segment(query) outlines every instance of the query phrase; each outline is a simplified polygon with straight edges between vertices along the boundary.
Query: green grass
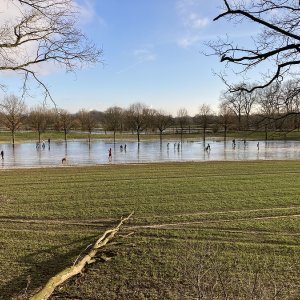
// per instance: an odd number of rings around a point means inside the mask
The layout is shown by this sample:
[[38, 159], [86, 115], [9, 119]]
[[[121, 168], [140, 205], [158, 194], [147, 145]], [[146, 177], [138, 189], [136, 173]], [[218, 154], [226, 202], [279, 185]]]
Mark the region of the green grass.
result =
[[[33, 131], [22, 131], [20, 132], [16, 132], [15, 137], [15, 143], [32, 142], [34, 142], [38, 140], [38, 133]], [[49, 138], [52, 140], [64, 140], [64, 133], [62, 132], [51, 131], [47, 131], [42, 133], [41, 134], [41, 140], [45, 140], [46, 142]], [[87, 133], [77, 132], [71, 132], [67, 134], [67, 140], [78, 139], [88, 139], [88, 135]], [[0, 133], [0, 143], [11, 143], [12, 141], [11, 133], [7, 131], [3, 131], [1, 132]], [[113, 136], [111, 135], [99, 134], [93, 134], [92, 137], [94, 139], [98, 139], [113, 138]]]
[[[233, 139], [260, 140], [265, 140], [265, 132], [261, 131], [250, 130], [248, 131], [229, 131], [227, 134], [227, 140]], [[268, 132], [268, 140], [300, 140], [300, 131], [295, 131], [289, 132]], [[15, 135], [15, 143], [19, 143], [37, 141], [38, 139], [38, 133], [33, 131], [17, 131]], [[41, 140], [48, 140], [49, 137], [52, 140], [64, 140], [64, 136], [63, 132], [51, 131], [46, 131], [41, 133]], [[67, 135], [67, 140], [80, 139], [88, 139], [88, 134], [80, 131], [70, 131]], [[116, 133], [116, 140], [137, 140], [137, 136], [136, 133]], [[203, 140], [203, 132], [199, 133], [184, 133], [182, 136], [185, 141], [187, 139], [192, 140]], [[108, 139], [113, 140], [113, 135], [110, 131], [106, 134], [93, 132], [90, 139]], [[140, 141], [148, 140], [159, 139], [161, 135], [147, 132], [148, 133], [142, 132], [140, 135]], [[10, 131], [0, 131], [0, 143], [11, 143], [12, 140]], [[161, 138], [164, 140], [176, 139], [177, 140], [181, 138], [180, 132], [178, 133], [164, 133]], [[206, 132], [206, 139], [215, 138], [224, 139], [224, 132]]]
[[[29, 279], [28, 293], [39, 287], [50, 277], [67, 266], [71, 265], [81, 252], [108, 228], [114, 226], [121, 217], [135, 211], [134, 217], [124, 226], [122, 233], [116, 239], [117, 244], [109, 246], [104, 250], [114, 258], [106, 263], [99, 258], [96, 263], [88, 267], [83, 276], [71, 280], [60, 288], [52, 298], [59, 299], [194, 299], [198, 296], [197, 276], [205, 274], [205, 282], [216, 281], [215, 267], [221, 272], [226, 288], [232, 299], [242, 299], [240, 285], [248, 282], [250, 292], [257, 271], [268, 293], [274, 290], [274, 285], [286, 293], [277, 299], [299, 299], [297, 288], [300, 276], [300, 161], [256, 161], [245, 162], [173, 163], [129, 165], [109, 165], [98, 167], [72, 167], [2, 170], [0, 184], [0, 299], [10, 299], [24, 292]], [[219, 282], [216, 286], [216, 292], [222, 293]], [[130, 232], [135, 233], [127, 238], [121, 236]]]

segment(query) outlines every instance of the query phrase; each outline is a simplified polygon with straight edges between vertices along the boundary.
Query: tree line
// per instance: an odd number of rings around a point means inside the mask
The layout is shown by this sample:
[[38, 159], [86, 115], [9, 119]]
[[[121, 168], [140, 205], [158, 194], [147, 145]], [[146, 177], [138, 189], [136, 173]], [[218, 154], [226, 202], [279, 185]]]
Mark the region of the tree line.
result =
[[222, 133], [225, 139], [229, 131], [264, 131], [267, 140], [269, 131], [289, 132], [300, 128], [299, 110], [300, 106], [300, 95], [296, 92], [299, 88], [299, 82], [295, 80], [290, 80], [283, 83], [274, 83], [263, 89], [258, 89], [249, 94], [245, 89], [250, 88], [252, 84], [240, 83], [235, 92], [229, 91], [222, 91], [220, 97], [218, 111], [213, 111], [211, 104], [201, 104], [196, 115], [190, 116], [186, 108], [180, 108], [175, 116], [149, 107], [145, 104], [139, 102], [131, 104], [128, 108], [113, 106], [103, 111], [89, 111], [82, 109], [73, 114], [64, 109], [50, 108], [44, 105], [38, 105], [28, 108], [23, 100], [14, 95], [5, 96], [0, 103], [0, 123], [3, 129], [10, 130], [12, 137], [12, 143], [15, 144], [15, 133], [19, 130], [32, 130], [37, 132], [39, 142], [44, 131], [51, 130], [64, 133], [64, 139], [67, 140], [67, 134], [72, 130], [81, 130], [87, 132], [89, 141], [94, 130], [100, 127], [104, 132], [111, 131], [115, 142], [116, 133], [131, 132], [137, 135], [138, 143], [142, 133], [152, 133], [159, 134], [161, 140], [164, 133], [176, 133], [181, 135], [181, 140], [184, 133], [202, 133], [204, 141], [208, 132]]

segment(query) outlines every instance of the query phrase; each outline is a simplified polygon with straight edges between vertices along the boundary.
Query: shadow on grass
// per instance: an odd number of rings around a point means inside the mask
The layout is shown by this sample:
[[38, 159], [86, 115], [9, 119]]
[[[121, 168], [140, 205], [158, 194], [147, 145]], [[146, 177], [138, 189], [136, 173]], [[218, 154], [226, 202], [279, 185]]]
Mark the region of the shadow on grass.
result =
[[52, 247], [45, 249], [20, 257], [19, 262], [30, 266], [29, 269], [19, 276], [1, 286], [0, 287], [0, 299], [6, 300], [23, 295], [28, 284], [27, 292], [31, 292], [42, 286], [53, 276], [67, 267], [71, 266], [79, 255], [83, 254], [86, 247], [95, 241], [95, 237], [90, 236], [70, 243]]

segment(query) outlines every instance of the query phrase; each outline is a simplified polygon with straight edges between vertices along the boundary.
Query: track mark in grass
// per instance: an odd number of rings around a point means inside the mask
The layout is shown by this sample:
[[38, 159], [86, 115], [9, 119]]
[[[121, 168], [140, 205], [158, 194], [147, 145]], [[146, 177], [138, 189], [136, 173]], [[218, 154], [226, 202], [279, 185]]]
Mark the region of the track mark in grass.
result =
[[260, 220], [275, 219], [285, 218], [296, 217], [300, 217], [300, 214], [295, 214], [291, 215], [284, 215], [270, 216], [256, 217], [228, 219], [208, 220], [195, 221], [185, 222], [163, 223], [159, 224], [145, 225], [137, 225], [124, 227], [124, 229], [132, 230], [137, 229], [161, 229], [159, 228], [166, 229], [170, 229], [176, 226], [187, 226], [196, 224], [215, 223], [227, 222], [238, 221]]
[[[161, 215], [155, 215], [143, 216], [134, 218], [135, 221], [139, 221], [148, 220], [168, 218], [193, 217], [202, 216], [206, 217], [213, 216], [222, 216], [218, 219], [207, 219], [192, 221], [167, 223], [155, 224], [145, 224], [135, 225], [136, 228], [149, 228], [153, 227], [155, 228], [169, 226], [198, 224], [212, 222], [223, 222], [253, 220], [275, 219], [282, 218], [295, 217], [299, 217], [300, 215], [295, 213], [282, 215], [255, 216], [251, 216], [240, 218], [232, 216], [230, 219], [226, 218], [222, 219], [223, 214], [225, 218], [227, 214], [252, 213], [267, 212], [272, 213], [272, 211], [277, 211], [281, 212], [285, 211], [290, 210], [300, 209], [300, 206], [289, 206], [287, 207], [261, 208], [262, 209], [235, 210], [217, 211], [209, 212], [205, 211], [201, 212], [179, 214]], [[109, 223], [110, 224], [116, 221], [116, 219], [112, 218], [77, 220], [65, 219], [67, 220], [59, 219], [47, 219], [15, 217], [16, 218], [2, 216], [0, 218], [0, 222], [5, 223], [18, 223], [54, 225], [60, 225], [93, 226], [105, 226]]]
[[116, 219], [104, 219], [92, 221], [90, 220], [85, 221], [85, 220], [81, 221], [71, 220], [62, 220], [44, 219], [40, 219], [10, 218], [0, 217], [0, 222], [11, 223], [18, 223], [35, 224], [56, 225], [66, 225], [75, 226], [73, 225], [80, 226], [93, 226], [102, 227], [107, 226], [107, 223], [112, 224], [110, 223], [115, 222]]
[[[232, 229], [224, 229], [218, 228], [217, 230], [221, 232], [235, 233], [246, 234], [263, 234], [272, 235], [276, 235], [281, 234], [279, 235], [294, 236], [300, 236], [300, 231], [299, 233], [283, 232], [284, 231], [276, 232], [278, 231], [274, 232], [265, 230], [250, 230]], [[207, 227], [204, 229], [215, 230], [215, 228], [207, 228]]]
[[[176, 218], [195, 217], [199, 217], [203, 216], [204, 218], [207, 217], [207, 218], [211, 216], [220, 216], [230, 214], [240, 214], [261, 213], [259, 212], [265, 213], [269, 213], [268, 217], [273, 217], [274, 215], [270, 216], [270, 213], [275, 212], [275, 214], [278, 212], [282, 212], [286, 211], [286, 214], [283, 216], [289, 217], [293, 215], [298, 215], [296, 214], [295, 214], [295, 210], [300, 209], [300, 206], [288, 206], [286, 207], [273, 207], [269, 208], [249, 209], [232, 210], [216, 211], [204, 211], [187, 213], [162, 215], [153, 215], [137, 217], [134, 219], [137, 221], [149, 220], [149, 222], [154, 219], [157, 219], [158, 222], [160, 219], [169, 218]], [[221, 219], [209, 219], [205, 220], [206, 219], [200, 221], [216, 221]], [[287, 214], [289, 210], [291, 210], [291, 214]], [[251, 219], [251, 216], [247, 217]], [[235, 217], [234, 220], [238, 220]], [[264, 216], [259, 216], [262, 217]]]
[[[289, 206], [287, 207], [282, 207], [266, 208], [242, 210], [228, 210], [224, 211], [206, 212], [200, 212], [192, 213], [180, 214], [170, 215], [173, 217], [189, 216], [206, 215], [218, 214], [235, 213], [243, 213], [254, 212], [267, 211], [280, 210], [299, 209], [300, 207], [300, 206]], [[160, 216], [156, 216], [154, 217], [158, 217]]]

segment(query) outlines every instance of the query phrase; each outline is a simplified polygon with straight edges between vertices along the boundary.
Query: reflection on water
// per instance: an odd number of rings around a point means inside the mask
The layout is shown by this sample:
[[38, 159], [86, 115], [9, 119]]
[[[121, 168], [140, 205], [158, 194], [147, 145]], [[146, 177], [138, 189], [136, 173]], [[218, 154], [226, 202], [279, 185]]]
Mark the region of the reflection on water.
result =
[[[36, 147], [35, 143], [16, 144], [14, 148], [9, 144], [0, 144], [0, 151], [4, 150], [4, 158], [0, 164], [1, 168], [14, 167], [25, 167], [46, 166], [61, 165], [62, 158], [66, 157], [68, 165], [89, 165], [115, 163], [115, 164], [130, 163], [160, 162], [165, 161], [186, 161], [241, 160], [288, 160], [300, 158], [300, 142], [296, 141], [259, 141], [259, 148], [257, 141], [238, 141], [233, 145], [231, 141], [206, 140], [206, 143], [186, 141], [182, 142], [174, 141], [147, 141], [138, 143], [133, 141], [124, 143], [118, 143], [114, 144], [103, 140], [96, 140], [89, 143], [85, 141], [56, 142], [46, 143], [45, 147]], [[112, 162], [108, 160], [108, 149], [112, 147]], [[206, 150], [209, 143], [211, 150]]]

